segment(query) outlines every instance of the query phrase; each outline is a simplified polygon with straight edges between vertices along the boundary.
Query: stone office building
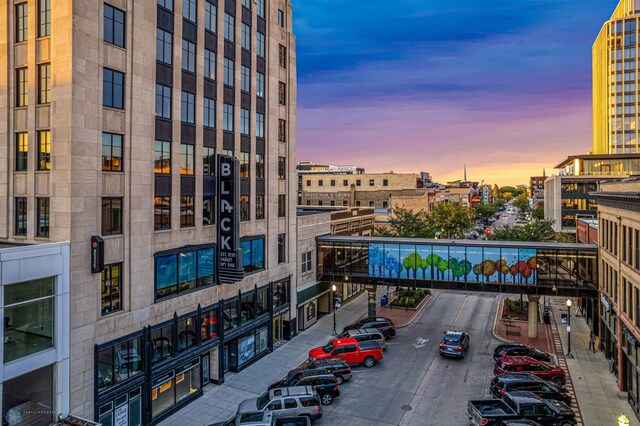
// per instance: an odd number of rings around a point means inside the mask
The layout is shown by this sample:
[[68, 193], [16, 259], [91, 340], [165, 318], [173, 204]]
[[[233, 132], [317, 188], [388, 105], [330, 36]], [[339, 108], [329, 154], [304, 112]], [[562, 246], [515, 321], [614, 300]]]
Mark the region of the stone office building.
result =
[[[291, 4], [289, 0], [55, 0], [0, 0], [0, 20], [8, 24], [0, 32], [0, 121], [0, 212], [0, 241], [26, 243], [70, 241], [70, 316], [69, 409], [72, 414], [110, 424], [151, 424], [202, 394], [205, 385], [224, 381], [225, 372], [239, 370], [270, 351], [274, 342], [296, 333], [295, 293], [290, 284], [295, 273], [296, 107], [296, 63]], [[245, 278], [233, 284], [219, 284], [216, 263], [216, 191], [215, 160], [218, 153], [239, 159], [239, 230]], [[104, 270], [92, 274], [90, 254], [93, 236], [104, 240]]]

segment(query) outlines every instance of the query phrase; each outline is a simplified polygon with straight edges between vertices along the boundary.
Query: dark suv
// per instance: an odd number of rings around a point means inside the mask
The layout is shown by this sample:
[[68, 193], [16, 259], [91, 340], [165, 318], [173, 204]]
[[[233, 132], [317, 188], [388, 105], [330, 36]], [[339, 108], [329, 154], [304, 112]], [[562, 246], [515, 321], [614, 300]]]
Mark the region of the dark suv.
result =
[[333, 399], [339, 396], [340, 392], [338, 382], [335, 376], [327, 374], [318, 374], [313, 371], [303, 371], [291, 377], [286, 378], [280, 381], [276, 382], [269, 386], [268, 390], [279, 388], [299, 386], [312, 386], [317, 391], [323, 405], [328, 405], [332, 403]]
[[571, 404], [571, 395], [564, 389], [550, 382], [548, 382], [532, 374], [526, 373], [515, 373], [511, 374], [503, 374], [495, 376], [491, 381], [490, 386], [490, 393], [500, 399], [506, 392], [517, 391], [529, 391], [545, 399], [557, 400], [569, 405]]
[[376, 318], [365, 318], [358, 321], [351, 325], [345, 327], [343, 331], [355, 329], [366, 329], [375, 328], [379, 330], [383, 334], [384, 338], [388, 340], [396, 335], [396, 330], [394, 325], [392, 321], [386, 318], [382, 317], [378, 317]]
[[439, 346], [439, 353], [443, 356], [450, 356], [464, 358], [469, 346], [469, 337], [468, 333], [448, 330], [444, 332], [443, 338]]
[[343, 358], [336, 357], [332, 358], [320, 359], [310, 362], [299, 368], [289, 371], [287, 378], [291, 377], [302, 371], [312, 371], [318, 374], [332, 374], [336, 377], [338, 384], [342, 384], [344, 381], [348, 381], [352, 376], [351, 367], [347, 364]]
[[550, 362], [551, 358], [550, 354], [532, 347], [520, 344], [504, 344], [496, 347], [493, 354], [493, 359], [497, 362], [501, 357], [506, 356], [528, 356], [537, 360], [541, 361]]

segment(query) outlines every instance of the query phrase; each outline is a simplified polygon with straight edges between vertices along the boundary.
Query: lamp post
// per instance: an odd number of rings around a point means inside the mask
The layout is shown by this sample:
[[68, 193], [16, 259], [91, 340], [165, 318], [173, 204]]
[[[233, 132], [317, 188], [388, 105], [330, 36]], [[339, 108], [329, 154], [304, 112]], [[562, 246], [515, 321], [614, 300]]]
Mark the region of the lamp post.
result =
[[571, 331], [570, 326], [570, 320], [571, 314], [570, 310], [572, 305], [571, 299], [567, 299], [566, 304], [568, 310], [567, 323], [568, 343], [568, 351], [565, 357], [570, 359], [574, 357], [573, 356], [571, 352], [571, 344], [570, 335]]
[[333, 330], [332, 335], [337, 335], [336, 328], [336, 312], [335, 293], [337, 289], [337, 288], [335, 284], [333, 284], [331, 288], [332, 288], [332, 292], [333, 314]]

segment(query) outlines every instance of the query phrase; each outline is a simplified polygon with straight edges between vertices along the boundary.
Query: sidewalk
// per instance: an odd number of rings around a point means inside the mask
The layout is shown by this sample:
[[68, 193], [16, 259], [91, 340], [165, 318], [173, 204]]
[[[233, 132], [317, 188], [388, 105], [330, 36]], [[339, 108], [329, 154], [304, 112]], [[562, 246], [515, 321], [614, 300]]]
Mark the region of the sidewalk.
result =
[[[317, 323], [308, 329], [301, 332], [291, 340], [276, 348], [269, 354], [239, 373], [225, 373], [225, 383], [219, 386], [211, 385], [204, 388], [204, 395], [164, 420], [160, 425], [165, 426], [204, 425], [227, 420], [235, 414], [238, 406], [242, 400], [255, 397], [266, 390], [269, 385], [285, 376], [289, 370], [295, 368], [307, 360], [309, 349], [326, 344], [332, 338], [333, 324], [333, 313], [320, 318]], [[342, 306], [336, 313], [336, 328], [339, 333], [343, 327], [366, 315], [367, 309], [367, 296], [366, 291]], [[408, 321], [404, 310], [393, 309], [394, 313], [389, 315], [384, 312], [378, 311], [393, 320]], [[380, 296], [386, 292], [386, 287], [383, 291], [379, 290], [376, 300], [379, 310]]]
[[[571, 338], [573, 359], [566, 359], [565, 355], [568, 347], [566, 324], [561, 324], [561, 314], [566, 312], [566, 298], [552, 297], [547, 297], [546, 300], [552, 311], [552, 325], [538, 324], [538, 339], [528, 339], [527, 334], [527, 322], [513, 322], [519, 327], [520, 335], [506, 335], [506, 328], [502, 320], [498, 319], [494, 330], [497, 337], [504, 340], [527, 344], [557, 355], [558, 363], [569, 374], [566, 387], [575, 397], [584, 426], [616, 425], [618, 416], [624, 413], [630, 421], [631, 425], [639, 426], [640, 424], [629, 406], [626, 393], [618, 390], [615, 376], [608, 372], [608, 363], [602, 352], [596, 352], [588, 351], [589, 339], [589, 328], [584, 318], [571, 315]], [[500, 304], [499, 316], [502, 309]]]

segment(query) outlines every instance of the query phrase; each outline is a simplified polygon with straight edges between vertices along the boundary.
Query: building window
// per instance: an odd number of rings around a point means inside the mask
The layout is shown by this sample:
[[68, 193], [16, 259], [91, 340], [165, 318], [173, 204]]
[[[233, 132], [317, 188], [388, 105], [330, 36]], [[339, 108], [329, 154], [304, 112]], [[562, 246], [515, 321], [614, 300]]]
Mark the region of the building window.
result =
[[214, 196], [203, 196], [203, 226], [213, 225], [215, 223], [214, 214], [215, 211], [214, 206]]
[[250, 176], [250, 169], [249, 152], [241, 152], [240, 155], [240, 177], [243, 178], [249, 178]]
[[26, 171], [28, 168], [28, 133], [24, 132], [16, 133], [16, 156], [15, 171]]
[[265, 5], [264, 0], [257, 0], [257, 15], [262, 18], [265, 18]]
[[278, 10], [278, 26], [282, 28], [284, 28], [285, 24], [284, 23], [284, 14], [283, 10], [279, 9]]
[[195, 94], [183, 91], [181, 93], [181, 121], [185, 123], [194, 124], [195, 120], [194, 112], [195, 106], [194, 100]]
[[173, 11], [173, 0], [157, 0], [158, 5], [170, 11]]
[[213, 33], [217, 33], [217, 6], [205, 0], [205, 29]]
[[243, 221], [249, 221], [250, 219], [249, 195], [241, 195], [240, 198], [240, 220]]
[[260, 179], [264, 179], [265, 175], [264, 154], [256, 154], [255, 158], [256, 166], [256, 178]]
[[[196, 249], [155, 257], [155, 281], [156, 297], [159, 299], [189, 291], [197, 287], [202, 287], [210, 285], [214, 283], [215, 266], [214, 259], [214, 246]], [[160, 360], [160, 356], [154, 356], [152, 362], [156, 362]], [[166, 358], [171, 352], [169, 347], [168, 353]], [[171, 333], [167, 333], [169, 337]]]
[[343, 186], [347, 186], [349, 185], [348, 180], [344, 179], [346, 180], [343, 180]]
[[279, 118], [278, 133], [278, 138], [279, 142], [286, 142], [286, 120], [280, 119]]
[[38, 66], [38, 103], [42, 104], [51, 103], [51, 69], [50, 64], [43, 64]]
[[21, 68], [16, 70], [16, 107], [24, 107], [28, 106], [28, 68]]
[[231, 59], [225, 57], [224, 60], [224, 68], [223, 81], [225, 85], [232, 87], [234, 86], [234, 61]]
[[242, 249], [243, 263], [243, 268], [246, 273], [251, 273], [266, 269], [265, 268], [265, 252], [264, 245], [265, 239], [264, 235], [259, 237], [254, 237], [242, 238], [240, 242], [240, 248]]
[[155, 173], [160, 174], [171, 174], [171, 142], [169, 141], [156, 140], [155, 143], [154, 170]]
[[321, 200], [318, 201], [318, 206], [323, 206], [323, 201]]
[[385, 208], [389, 207], [388, 206], [388, 202], [387, 201], [383, 201], [382, 203], [382, 207]]
[[223, 149], [223, 155], [230, 156], [234, 156], [234, 150], [232, 149]]
[[194, 63], [196, 62], [195, 58], [196, 48], [195, 44], [184, 39], [182, 41], [182, 69], [191, 73], [195, 73], [196, 64]]
[[286, 47], [282, 45], [279, 45], [279, 66], [283, 68], [286, 68], [287, 57], [286, 56]]
[[356, 186], [361, 186], [361, 181], [362, 180], [358, 179], [356, 181]]
[[375, 185], [375, 181], [374, 179], [370, 179], [369, 182], [369, 186], [373, 186]]
[[359, 201], [355, 201], [357, 202], [355, 203], [357, 207], [360, 207], [361, 205], [361, 201], [357, 200]]
[[123, 135], [108, 133], [102, 133], [102, 171], [123, 171], [122, 164], [122, 145]]
[[262, 32], [257, 32], [257, 53], [258, 57], [264, 58], [265, 56], [265, 36]]
[[172, 88], [170, 87], [159, 84], [156, 83], [155, 113], [157, 117], [169, 119], [171, 118], [171, 96]]
[[121, 284], [122, 270], [122, 263], [117, 263], [115, 264], [105, 265], [101, 278], [101, 302], [102, 314], [103, 316], [113, 312], [122, 310], [122, 288]]
[[342, 205], [346, 207], [347, 205], [348, 207], [348, 202], [345, 200]]
[[172, 65], [172, 40], [173, 34], [163, 30], [157, 27], [156, 44], [156, 59], [161, 62]]
[[240, 133], [244, 135], [249, 135], [250, 131], [250, 125], [249, 121], [250, 117], [250, 111], [246, 109], [242, 108], [241, 107], [240, 126]]
[[282, 105], [286, 105], [286, 84], [282, 82], [279, 82], [279, 103]]
[[192, 227], [195, 225], [194, 216], [195, 211], [194, 206], [194, 196], [187, 196], [185, 197], [180, 197], [180, 227], [183, 228], [188, 227]]
[[203, 147], [203, 175], [210, 176], [214, 175], [215, 167], [215, 148], [211, 147]]
[[27, 197], [16, 197], [14, 200], [14, 209], [15, 213], [14, 218], [14, 235], [26, 236], [27, 232]]
[[171, 205], [170, 200], [171, 198], [167, 196], [161, 197], [154, 197], [154, 230], [162, 230], [171, 228]]
[[180, 167], [180, 175], [194, 175], [194, 146], [187, 144], [181, 144], [180, 149], [181, 149], [180, 158], [181, 162]]
[[286, 158], [284, 157], [278, 157], [278, 179], [283, 180], [287, 179], [286, 178]]
[[331, 181], [330, 179], [330, 186], [335, 187], [336, 185], [336, 180], [332, 179]]
[[263, 73], [257, 72], [256, 75], [256, 95], [259, 97], [264, 98], [265, 94], [265, 77]]
[[323, 180], [321, 179], [319, 180], [318, 181], [318, 186], [321, 187], [323, 186]]
[[215, 80], [216, 66], [216, 56], [215, 52], [205, 49], [204, 52], [204, 77], [211, 80]]
[[249, 51], [251, 50], [251, 28], [248, 24], [242, 23], [241, 38], [241, 47], [246, 50]]
[[235, 23], [235, 19], [234, 16], [230, 15], [227, 13], [225, 13], [224, 18], [224, 38], [229, 41], [234, 42]]
[[251, 10], [251, 0], [242, 0], [242, 6], [249, 10]]
[[383, 179], [383, 186], [388, 186], [388, 179]]
[[260, 113], [256, 113], [256, 137], [264, 138], [264, 114]]
[[15, 6], [16, 16], [16, 43], [27, 41], [28, 37], [28, 3], [24, 2], [19, 4]]
[[38, 155], [37, 170], [50, 170], [50, 163], [51, 159], [50, 150], [51, 146], [50, 133], [49, 129], [44, 131], [37, 131], [38, 141]]
[[122, 208], [122, 198], [116, 198], [102, 197], [102, 235], [111, 235], [122, 234], [122, 219], [123, 215]]
[[369, 201], [369, 207], [374, 207], [374, 201]]
[[[125, 12], [105, 3], [104, 6], [104, 41], [111, 44], [124, 48], [125, 46]], [[48, 0], [40, 0], [40, 4], [45, 1], [48, 3]]]
[[124, 74], [107, 68], [103, 68], [103, 106], [120, 109], [124, 109]]
[[49, 227], [50, 219], [49, 208], [50, 204], [49, 202], [49, 198], [36, 198], [37, 205], [36, 208], [36, 214], [37, 218], [36, 227], [36, 236], [40, 237], [49, 238]]
[[[55, 305], [55, 281], [53, 277], [13, 284], [4, 286], [4, 355], [3, 359], [5, 363], [54, 347]], [[29, 416], [30, 421], [34, 420]]]
[[223, 107], [223, 130], [233, 132], [234, 128], [234, 123], [233, 125], [234, 117], [234, 106], [229, 104], [224, 104]]
[[241, 89], [243, 92], [250, 93], [250, 89], [251, 85], [250, 81], [250, 77], [251, 69], [243, 65], [241, 67]]
[[255, 199], [256, 207], [256, 220], [260, 220], [265, 218], [264, 194], [258, 194]]
[[310, 252], [302, 253], [301, 264], [301, 273], [305, 273], [308, 272], [312, 270], [312, 251], [308, 251]]
[[184, 18], [193, 22], [196, 23], [197, 15], [197, 4], [196, 0], [183, 0], [182, 5], [183, 5], [182, 9], [182, 13]]
[[215, 128], [215, 100], [207, 98], [204, 98], [203, 103], [204, 112], [203, 115], [203, 126], [213, 128]]
[[284, 194], [278, 194], [278, 217], [286, 217], [286, 195]]
[[286, 234], [278, 234], [278, 263], [281, 263], [286, 262]]

